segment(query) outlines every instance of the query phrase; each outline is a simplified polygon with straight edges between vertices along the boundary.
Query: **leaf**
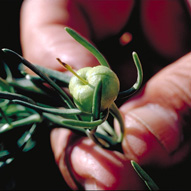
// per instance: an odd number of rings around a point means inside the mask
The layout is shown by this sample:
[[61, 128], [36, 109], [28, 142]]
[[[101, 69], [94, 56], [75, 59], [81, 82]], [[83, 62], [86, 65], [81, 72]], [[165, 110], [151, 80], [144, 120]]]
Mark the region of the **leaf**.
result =
[[119, 92], [118, 98], [125, 98], [130, 96], [134, 94], [141, 86], [143, 79], [143, 75], [142, 66], [138, 56], [136, 52], [133, 52], [132, 54], [133, 58], [137, 71], [137, 80], [135, 84], [130, 88], [129, 89], [122, 92]]
[[131, 163], [133, 167], [135, 170], [145, 183], [146, 185], [149, 189], [149, 190], [156, 191], [160, 189], [158, 187], [148, 174], [138, 165], [135, 161], [131, 160]]
[[7, 92], [1, 92], [0, 90], [0, 98], [5, 99], [11, 100], [15, 99], [31, 103], [35, 103], [32, 99], [26, 96], [20, 94]]
[[68, 85], [70, 81], [71, 77], [62, 72], [61, 72], [54, 70], [53, 70], [37, 65], [34, 66], [37, 68], [42, 72], [47, 74], [52, 80], [56, 81], [57, 84], [66, 84]]
[[[39, 94], [47, 96], [47, 94], [41, 89], [43, 88], [39, 88], [38, 85], [43, 83], [42, 79], [38, 76], [33, 76], [31, 80], [31, 78], [29, 79], [21, 78], [14, 80], [11, 82], [8, 83], [16, 89], [16, 91], [23, 92], [21, 93], [25, 92], [29, 92], [37, 94]], [[33, 78], [35, 78], [35, 79], [33, 82]], [[27, 78], [29, 76], [28, 74]], [[36, 79], [37, 77], [38, 79], [38, 80]], [[35, 80], [36, 83], [34, 83]]]
[[109, 67], [109, 65], [107, 61], [101, 53], [90, 43], [84, 38], [82, 36], [72, 29], [67, 27], [65, 27], [65, 30], [78, 42], [88, 50], [94, 55], [101, 65], [108, 67]]
[[[64, 126], [68, 127], [66, 126], [71, 126], [81, 128], [93, 128], [100, 125], [101, 124], [106, 120], [104, 119], [99, 119], [94, 121], [88, 122], [90, 121], [84, 121], [69, 119], [61, 118], [63, 119], [59, 118], [61, 119], [56, 123], [60, 123], [58, 124]], [[44, 114], [46, 116], [52, 117], [54, 116], [51, 114]], [[51, 115], [52, 115], [52, 116], [49, 116]], [[55, 115], [54, 117], [56, 117]]]
[[50, 113], [57, 115], [67, 116], [72, 115], [80, 114], [83, 112], [78, 109], [63, 109], [49, 108], [43, 107], [33, 104], [19, 100], [12, 100], [14, 103], [23, 105], [24, 106], [31, 108], [37, 111], [43, 112]]
[[120, 143], [122, 142], [124, 134], [124, 131], [125, 127], [123, 118], [118, 108], [115, 103], [113, 103], [110, 108], [110, 111], [114, 118], [116, 118], [119, 123], [120, 129], [120, 134], [119, 134], [117, 142]]
[[6, 54], [11, 54], [17, 57], [17, 59], [18, 57], [21, 63], [22, 63], [29, 68], [35, 73], [38, 75], [54, 89], [58, 94], [59, 95], [63, 98], [62, 100], [69, 106], [67, 107], [73, 108], [75, 107], [73, 103], [66, 93], [63, 90], [63, 89], [58, 86], [52, 79], [47, 76], [49, 75], [47, 75], [42, 72], [36, 67], [31, 63], [24, 58], [22, 56], [15, 52], [9, 49], [2, 49], [2, 51]]
[[[14, 92], [14, 91], [13, 87], [9, 85], [6, 81], [7, 80], [5, 80], [0, 77], [0, 92]], [[9, 101], [4, 99], [0, 99], [0, 106], [1, 108], [5, 107], [8, 103]]]
[[33, 134], [34, 134], [35, 131], [37, 126], [36, 124], [33, 124], [29, 131], [25, 131], [25, 132], [20, 138], [17, 142], [19, 149], [25, 152], [26, 152], [32, 149], [36, 144], [36, 142], [35, 142], [31, 139]]
[[5, 161], [0, 161], [0, 168], [1, 168], [11, 163], [14, 159], [15, 158], [9, 158], [4, 162]]
[[77, 132], [85, 133], [85, 129], [81, 127], [77, 127], [69, 124], [63, 124], [63, 117], [59, 116], [56, 116], [52, 114], [46, 113], [44, 113], [43, 116], [49, 124], [51, 126], [59, 128], [59, 127], [62, 128], [63, 128], [63, 127], [74, 131]]
[[6, 75], [6, 80], [7, 82], [11, 82], [13, 79], [12, 74], [10, 69], [7, 65], [7, 64], [4, 63], [4, 67]]
[[13, 92], [14, 92], [13, 87], [8, 84], [6, 80], [5, 80], [0, 77], [0, 91]]
[[3, 158], [10, 155], [9, 151], [7, 150], [1, 150], [0, 153], [0, 158]]
[[36, 113], [36, 114], [31, 115], [25, 118], [15, 121], [14, 121], [10, 124], [7, 123], [0, 127], [0, 134], [8, 131], [14, 128], [20, 127], [22, 126], [29, 125], [34, 123], [38, 123], [42, 121], [42, 119], [40, 115]]
[[92, 112], [93, 116], [92, 120], [96, 120], [99, 119], [100, 113], [101, 102], [102, 88], [102, 81], [100, 80], [95, 88], [93, 96]]

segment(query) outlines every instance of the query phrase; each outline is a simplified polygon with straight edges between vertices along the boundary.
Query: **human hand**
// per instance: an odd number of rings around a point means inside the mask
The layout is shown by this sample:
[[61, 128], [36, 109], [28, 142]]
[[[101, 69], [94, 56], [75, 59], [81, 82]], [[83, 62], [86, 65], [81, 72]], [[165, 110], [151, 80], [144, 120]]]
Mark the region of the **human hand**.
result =
[[[190, 76], [188, 72], [190, 55], [187, 55], [186, 57], [162, 71], [148, 82], [142, 94], [128, 103], [123, 105], [121, 109], [126, 125], [126, 130], [123, 145], [124, 155], [116, 152], [104, 150], [95, 145], [87, 138], [80, 138], [73, 134], [69, 130], [61, 129], [54, 129], [51, 134], [51, 142], [56, 161], [60, 169], [62, 174], [67, 182], [74, 190], [80, 185], [86, 189], [141, 189], [143, 186], [138, 177], [131, 167], [129, 160], [133, 159], [142, 164], [170, 165], [179, 161], [188, 153], [190, 144], [185, 139], [181, 140], [185, 128], [181, 127], [183, 123], [182, 119], [187, 113], [189, 106], [189, 93], [174, 85], [176, 82], [183, 84], [188, 88]], [[84, 66], [97, 65], [97, 61], [84, 49], [63, 32], [63, 22], [58, 22], [62, 24], [53, 26], [49, 25], [44, 25], [40, 22], [36, 25], [39, 29], [35, 29], [31, 39], [31, 48], [25, 47], [29, 41], [24, 40], [24, 53], [32, 62], [41, 63], [52, 63], [52, 67], [61, 70], [54, 62], [54, 58], [59, 57], [65, 62], [77, 69]], [[72, 23], [73, 27], [87, 38], [91, 37], [90, 33], [82, 18], [80, 25], [85, 27], [78, 28], [79, 24]], [[100, 32], [99, 38], [103, 38], [105, 34]], [[38, 50], [42, 53], [36, 52], [36, 44], [39, 44]], [[46, 8], [46, 5], [41, 2], [44, 9], [48, 9], [50, 5]], [[45, 46], [49, 39], [54, 39], [46, 46]], [[25, 30], [24, 35], [29, 34]], [[38, 31], [39, 37], [35, 37]], [[179, 148], [180, 143], [184, 146]], [[186, 106], [184, 111], [182, 106]], [[63, 8], [64, 2], [62, 6], [58, 6]], [[30, 17], [25, 17], [30, 20]], [[117, 33], [114, 30], [113, 34]], [[80, 57], [78, 56], [80, 50]], [[55, 1], [60, 3], [61, 1]], [[76, 19], [70, 19], [73, 21]]]

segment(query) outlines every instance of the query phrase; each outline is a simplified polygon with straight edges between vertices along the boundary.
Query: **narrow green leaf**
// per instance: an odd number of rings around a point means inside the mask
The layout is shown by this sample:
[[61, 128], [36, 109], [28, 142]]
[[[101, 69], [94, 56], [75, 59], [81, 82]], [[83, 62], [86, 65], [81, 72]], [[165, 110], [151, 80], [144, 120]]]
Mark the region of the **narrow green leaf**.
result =
[[34, 66], [37, 68], [42, 72], [47, 74], [52, 80], [56, 81], [57, 85], [58, 83], [65, 84], [69, 84], [71, 77], [69, 75], [65, 74], [65, 73], [50, 69], [37, 65]]
[[4, 63], [4, 66], [6, 74], [6, 80], [7, 82], [11, 82], [13, 79], [13, 78], [10, 68], [7, 66], [8, 65]]
[[[46, 87], [42, 85], [44, 81], [38, 76], [33, 76], [32, 79], [28, 79], [24, 78], [15, 79], [12, 81], [8, 83], [18, 92], [29, 92], [41, 95], [48, 96], [47, 94], [42, 87]], [[41, 85], [39, 89], [39, 84]], [[33, 79], [33, 78], [35, 78], [34, 82]], [[47, 86], [46, 88], [48, 89]]]
[[[114, 131], [107, 122], [108, 121], [106, 121], [101, 124], [90, 130], [91, 129], [87, 129], [86, 132], [87, 136], [95, 143], [103, 148], [107, 148], [107, 149], [111, 148], [118, 143], [116, 140], [117, 137]], [[95, 89], [93, 97], [93, 105], [92, 110], [93, 116], [92, 121], [95, 120], [99, 119], [100, 115], [101, 100], [102, 90], [102, 81], [99, 81]], [[96, 131], [99, 130], [98, 132]]]
[[156, 184], [146, 172], [134, 161], [132, 159], [131, 163], [133, 167], [135, 170], [145, 183], [149, 189], [150, 190], [155, 191], [159, 190], [158, 186]]
[[32, 149], [33, 147], [34, 149], [35, 143], [35, 142], [31, 140], [32, 136], [34, 133], [36, 129], [37, 125], [35, 124], [33, 124], [31, 128], [30, 127], [29, 131], [25, 131], [25, 132], [20, 138], [17, 142], [18, 146], [21, 152], [22, 151], [26, 152]]
[[113, 127], [111, 127], [111, 125], [107, 122], [109, 121], [105, 121], [104, 123], [100, 125], [97, 129], [97, 132], [99, 132], [105, 135], [115, 137], [116, 140], [117, 136], [115, 132]]
[[[96, 144], [103, 148], [107, 148], [106, 149], [110, 148], [111, 144], [110, 143], [109, 145], [108, 138], [106, 142], [105, 140], [100, 138], [99, 136], [99, 138], [95, 135], [97, 134], [91, 131], [93, 130], [87, 129], [86, 131], [86, 135]], [[105, 138], [108, 136], [104, 136], [102, 135], [103, 138]]]
[[88, 50], [94, 55], [101, 65], [108, 67], [109, 67], [109, 65], [107, 61], [101, 53], [89, 42], [79, 34], [75, 31], [73, 29], [66, 27], [65, 30], [78, 42]]
[[118, 98], [125, 98], [130, 96], [136, 92], [141, 86], [143, 79], [143, 75], [142, 66], [138, 56], [136, 52], [133, 52], [132, 54], [133, 58], [137, 71], [137, 80], [135, 84], [130, 88], [127, 90], [120, 92], [119, 93]]
[[95, 88], [93, 96], [92, 112], [93, 116], [92, 120], [96, 120], [99, 119], [100, 115], [101, 102], [102, 88], [102, 81], [100, 80]]
[[93, 128], [98, 126], [104, 122], [104, 119], [100, 119], [93, 121], [90, 122], [86, 121], [73, 120], [71, 119], [72, 120], [68, 119], [63, 119], [62, 121], [63, 125], [71, 125], [76, 127], [89, 128]]
[[30, 104], [30, 103], [19, 100], [12, 100], [14, 103], [23, 105], [24, 106], [31, 108], [38, 111], [50, 113], [57, 115], [67, 116], [71, 115], [82, 114], [82, 113], [83, 112], [78, 109], [64, 109], [48, 108], [39, 106], [35, 104]]
[[0, 77], [0, 91], [13, 92], [14, 92], [14, 91], [13, 87], [9, 85], [7, 81]]
[[5, 118], [3, 119], [7, 122], [5, 123], [11, 124], [11, 123], [8, 117], [2, 109], [0, 107], [0, 111], [2, 118]]
[[22, 101], [31, 103], [35, 103], [32, 99], [26, 96], [20, 94], [7, 92], [1, 92], [0, 90], [0, 98], [5, 99], [11, 100], [15, 99], [20, 100]]
[[23, 119], [18, 120], [13, 122], [10, 124], [7, 123], [0, 127], [0, 133], [3, 133], [15, 128], [22, 126], [24, 126], [29, 125], [34, 123], [38, 123], [42, 121], [42, 119], [40, 115], [36, 113], [37, 114], [34, 114], [30, 116]]
[[63, 128], [63, 127], [71, 130], [76, 132], [85, 133], [85, 128], [79, 127], [77, 127], [73, 125], [67, 124], [63, 124], [63, 117], [59, 116], [56, 116], [52, 114], [48, 113], [44, 113], [43, 116], [48, 123], [48, 121], [50, 122], [50, 126], [56, 127], [59, 128], [59, 127], [62, 128]]
[[39, 70], [31, 63], [24, 58], [22, 56], [15, 52], [9, 49], [3, 49], [1, 50], [5, 53], [8, 53], [14, 55], [18, 58], [20, 59], [21, 63], [22, 63], [29, 68], [35, 73], [38, 75], [50, 85], [61, 97], [64, 102], [71, 108], [74, 108], [75, 107], [73, 103], [66, 93], [63, 90], [63, 89], [58, 86], [52, 79], [48, 77], [49, 76], [45, 74]]
[[1, 168], [11, 163], [14, 159], [15, 158], [9, 158], [4, 162], [5, 161], [0, 161], [0, 168]]
[[0, 158], [2, 158], [6, 157], [10, 155], [10, 152], [7, 150], [1, 150], [0, 153]]

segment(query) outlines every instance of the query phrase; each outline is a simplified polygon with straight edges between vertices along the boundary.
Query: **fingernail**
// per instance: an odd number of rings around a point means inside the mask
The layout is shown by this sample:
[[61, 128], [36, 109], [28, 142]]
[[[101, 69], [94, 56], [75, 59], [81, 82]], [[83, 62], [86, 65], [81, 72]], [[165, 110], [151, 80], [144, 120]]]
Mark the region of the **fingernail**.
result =
[[134, 109], [127, 114], [129, 115], [126, 115], [126, 121], [125, 119], [126, 126], [132, 125], [129, 121], [129, 119], [135, 119], [132, 121], [136, 124], [132, 124], [137, 128], [143, 126], [147, 129], [153, 134], [169, 153], [174, 151], [176, 149], [180, 142], [180, 136], [179, 129], [177, 126], [177, 117], [175, 113], [170, 110], [166, 108], [164, 108], [156, 104], [148, 104], [144, 106], [143, 107]]
[[99, 190], [97, 186], [96, 181], [93, 179], [87, 179], [85, 182], [84, 186], [85, 190]]

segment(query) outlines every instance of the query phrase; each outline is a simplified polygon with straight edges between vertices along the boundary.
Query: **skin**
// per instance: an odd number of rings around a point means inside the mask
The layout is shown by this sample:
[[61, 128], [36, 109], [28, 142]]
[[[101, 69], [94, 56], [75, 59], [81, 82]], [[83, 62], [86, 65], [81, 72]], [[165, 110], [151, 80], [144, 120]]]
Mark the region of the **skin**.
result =
[[[66, 129], [54, 129], [50, 137], [55, 159], [65, 180], [72, 189], [77, 189], [79, 185], [87, 189], [101, 189], [105, 190], [110, 189], [134, 189], [139, 190], [145, 188], [140, 179], [133, 170], [129, 161], [133, 159], [142, 165], [153, 165], [165, 167], [176, 164], [184, 159], [190, 152], [191, 142], [184, 133], [189, 130], [190, 122], [191, 92], [191, 56], [190, 49], [185, 42], [188, 42], [190, 38], [190, 30], [185, 19], [184, 11], [180, 5], [180, 1], [169, 1], [165, 0], [158, 1], [146, 0], [140, 4], [141, 26], [147, 40], [155, 51], [156, 50], [160, 56], [169, 59], [174, 60], [171, 64], [163, 68], [146, 83], [142, 91], [132, 99], [122, 105], [120, 109], [125, 121], [126, 126], [124, 139], [122, 145], [124, 154], [113, 151], [104, 150], [95, 145], [87, 138], [82, 138], [78, 137]], [[30, 61], [36, 63], [58, 70], [63, 70], [54, 58], [58, 57], [64, 62], [72, 66], [75, 70], [87, 66], [94, 66], [98, 64], [94, 57], [85, 49], [71, 38], [64, 30], [65, 26], [72, 27], [93, 43], [118, 34], [120, 31], [128, 22], [134, 6], [134, 1], [112, 1], [109, 3], [105, 1], [87, 0], [76, 0], [72, 1], [56, 0], [25, 0], [21, 12], [21, 41], [24, 57]], [[116, 63], [121, 70], [120, 71], [124, 70], [123, 65]], [[154, 65], [156, 68], [161, 69], [161, 65]], [[118, 128], [116, 123], [114, 128]], [[126, 83], [125, 80], [120, 83]]]

